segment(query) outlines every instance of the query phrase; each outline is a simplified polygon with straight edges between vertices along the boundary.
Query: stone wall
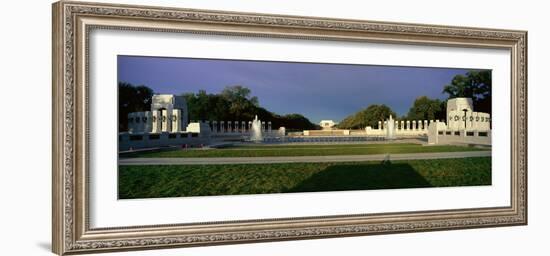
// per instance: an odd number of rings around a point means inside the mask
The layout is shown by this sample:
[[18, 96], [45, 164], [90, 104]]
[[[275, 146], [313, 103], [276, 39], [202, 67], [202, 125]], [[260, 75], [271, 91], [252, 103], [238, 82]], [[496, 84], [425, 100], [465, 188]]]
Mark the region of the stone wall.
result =
[[119, 139], [118, 143], [119, 151], [126, 151], [147, 148], [153, 148], [171, 146], [182, 146], [180, 147], [189, 146], [202, 146], [210, 144], [210, 137], [201, 135], [200, 133], [193, 133], [181, 132], [179, 133], [144, 133], [140, 134], [136, 133], [119, 133]]
[[465, 144], [480, 145], [484, 145], [491, 146], [491, 130], [460, 129], [455, 129], [449, 128], [445, 123], [437, 122], [429, 126], [428, 137], [428, 144], [436, 145], [437, 144]]
[[[427, 129], [429, 124], [434, 122], [434, 120], [393, 120], [394, 124], [394, 135], [399, 137], [423, 136], [427, 135]], [[383, 121], [385, 122], [379, 121], [378, 126], [375, 128], [368, 126], [364, 129], [367, 136], [386, 136], [388, 127], [389, 120]]]

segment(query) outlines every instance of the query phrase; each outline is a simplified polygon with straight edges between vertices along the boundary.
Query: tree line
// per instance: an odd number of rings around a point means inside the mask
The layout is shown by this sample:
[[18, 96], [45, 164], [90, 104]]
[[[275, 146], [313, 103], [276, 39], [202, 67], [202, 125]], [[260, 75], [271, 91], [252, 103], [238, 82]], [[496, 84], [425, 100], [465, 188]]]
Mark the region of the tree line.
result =
[[253, 120], [257, 115], [260, 120], [269, 121], [272, 123], [272, 127], [276, 128], [284, 126], [287, 130], [298, 130], [317, 129], [318, 125], [311, 123], [309, 119], [300, 114], [296, 113], [283, 115], [276, 114], [260, 106], [257, 97], [251, 95], [251, 89], [238, 85], [225, 87], [219, 94], [209, 94], [202, 90], [197, 93], [189, 93], [183, 94], [187, 102], [190, 119], [196, 121], [202, 120], [233, 121], [248, 121]]
[[[386, 120], [390, 115], [394, 116], [397, 120], [446, 120], [446, 104], [447, 100], [432, 99], [426, 96], [421, 96], [416, 99], [406, 115], [399, 117], [396, 114], [391, 108], [383, 104], [380, 105], [376, 104], [371, 105], [343, 119], [336, 127], [343, 129], [362, 129], [367, 126], [378, 127], [378, 121]], [[462, 97], [472, 98], [475, 111], [482, 112], [491, 113], [491, 71], [470, 71], [463, 75], [457, 75], [452, 79], [450, 83], [444, 86], [442, 92], [448, 95], [447, 99]]]
[[[186, 99], [188, 110], [189, 122], [194, 121], [251, 121], [257, 115], [260, 120], [271, 121], [273, 129], [283, 126], [288, 130], [306, 130], [319, 129], [318, 125], [311, 123], [309, 119], [300, 114], [295, 113], [293, 114], [281, 115], [271, 112], [260, 106], [257, 97], [251, 96], [251, 89], [238, 85], [225, 87], [220, 93], [214, 94], [201, 90], [196, 93], [185, 93], [180, 95]], [[152, 97], [154, 93], [149, 87], [142, 85], [137, 86], [124, 82], [119, 82], [119, 131], [127, 131], [127, 117], [128, 113], [142, 111], [146, 111], [150, 110]]]
[[[250, 89], [239, 85], [225, 87], [220, 93], [212, 94], [202, 90], [196, 93], [189, 93], [181, 94], [187, 101], [189, 121], [240, 121], [253, 120], [256, 114], [260, 120], [271, 121], [273, 129], [283, 126], [289, 130], [305, 130], [320, 129], [319, 125], [313, 123], [303, 115], [297, 113], [284, 115], [274, 113], [260, 106], [258, 98], [251, 95]], [[416, 99], [406, 115], [399, 117], [389, 106], [382, 104], [373, 104], [343, 119], [336, 127], [343, 129], [362, 129], [367, 126], [377, 127], [379, 121], [385, 120], [391, 115], [398, 120], [441, 120], [446, 118], [446, 100], [432, 99], [426, 96], [421, 96]], [[491, 71], [471, 71], [463, 75], [457, 75], [444, 87], [442, 93], [448, 94], [448, 99], [459, 97], [467, 97], [472, 98], [475, 111], [491, 113]], [[127, 115], [131, 112], [146, 111], [150, 110], [152, 97], [154, 93], [152, 89], [144, 85], [134, 85], [124, 82], [119, 82], [119, 131], [127, 131]]]

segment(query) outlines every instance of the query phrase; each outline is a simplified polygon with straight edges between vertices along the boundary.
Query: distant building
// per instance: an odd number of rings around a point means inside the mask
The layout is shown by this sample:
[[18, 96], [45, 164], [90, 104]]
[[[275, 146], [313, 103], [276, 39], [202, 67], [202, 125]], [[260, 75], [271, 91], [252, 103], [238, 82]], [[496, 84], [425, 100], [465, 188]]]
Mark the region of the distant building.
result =
[[321, 128], [324, 130], [329, 130], [333, 129], [336, 124], [333, 120], [322, 120], [320, 123]]

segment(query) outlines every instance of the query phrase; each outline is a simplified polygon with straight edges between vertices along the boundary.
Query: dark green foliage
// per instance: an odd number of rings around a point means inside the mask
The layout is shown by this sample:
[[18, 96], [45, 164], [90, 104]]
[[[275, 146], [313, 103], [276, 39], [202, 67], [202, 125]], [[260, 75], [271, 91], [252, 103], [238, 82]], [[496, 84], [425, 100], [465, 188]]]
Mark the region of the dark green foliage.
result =
[[343, 119], [337, 126], [338, 128], [343, 129], [363, 129], [367, 126], [370, 126], [374, 128], [378, 126], [378, 121], [383, 121], [389, 118], [390, 114], [396, 119], [396, 113], [392, 111], [389, 107], [383, 104], [379, 105], [374, 104], [376, 105], [371, 105], [366, 108], [361, 110], [356, 113], [349, 116]]
[[431, 99], [426, 96], [423, 96], [416, 98], [405, 119], [412, 120], [437, 120], [446, 119], [446, 113], [445, 108], [443, 102], [438, 99]]
[[454, 77], [450, 84], [444, 86], [443, 92], [448, 94], [449, 98], [464, 97], [472, 98], [475, 111], [491, 113], [491, 97], [492, 75], [491, 70], [487, 70], [483, 71], [471, 71], [466, 73], [466, 75], [458, 75]]
[[120, 199], [222, 195], [331, 191], [435, 187], [491, 185], [491, 157], [473, 158], [396, 161], [386, 164], [378, 162], [322, 163], [261, 164], [209, 165], [143, 166], [119, 166], [119, 195]]
[[299, 130], [318, 129], [317, 125], [313, 124], [305, 117], [299, 114], [279, 115], [271, 112], [259, 106], [258, 98], [251, 96], [251, 90], [239, 85], [226, 87], [220, 94], [208, 94], [204, 91], [200, 91], [196, 94], [192, 93], [183, 94], [186, 98], [189, 110], [190, 119], [196, 121], [201, 120], [247, 121], [251, 121], [257, 115], [260, 120], [265, 121], [271, 121], [273, 130], [283, 126], [290, 130]]
[[197, 150], [181, 149], [167, 151], [149, 152], [139, 152], [121, 155], [121, 157], [147, 157], [151, 158], [155, 157], [253, 157], [276, 156], [315, 156], [338, 155], [358, 155], [381, 154], [414, 153], [447, 152], [475, 151], [484, 150], [479, 148], [471, 147], [446, 145], [430, 146], [424, 146], [417, 144], [329, 144], [325, 145], [301, 145], [291, 146], [287, 145], [283, 146], [250, 146], [232, 147], [216, 149]]
[[118, 118], [119, 122], [118, 128], [119, 132], [126, 131], [128, 130], [128, 114], [132, 112], [149, 111], [151, 106], [151, 101], [153, 93], [154, 93], [152, 89], [143, 85], [135, 86], [129, 83], [123, 82], [119, 82], [118, 85]]

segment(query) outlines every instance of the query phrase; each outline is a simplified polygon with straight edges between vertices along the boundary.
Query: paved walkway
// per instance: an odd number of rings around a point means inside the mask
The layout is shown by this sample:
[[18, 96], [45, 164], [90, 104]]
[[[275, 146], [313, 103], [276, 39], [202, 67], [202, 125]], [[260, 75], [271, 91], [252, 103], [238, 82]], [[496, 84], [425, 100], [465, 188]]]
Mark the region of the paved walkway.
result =
[[266, 157], [220, 157], [186, 158], [119, 158], [119, 165], [202, 165], [225, 164], [251, 164], [274, 163], [293, 163], [304, 162], [308, 163], [315, 162], [344, 162], [367, 161], [398, 160], [438, 159], [474, 157], [482, 157], [491, 156], [491, 151], [469, 151], [467, 152], [449, 152], [427, 153], [388, 154], [362, 155], [345, 155], [323, 156], [306, 156]]

